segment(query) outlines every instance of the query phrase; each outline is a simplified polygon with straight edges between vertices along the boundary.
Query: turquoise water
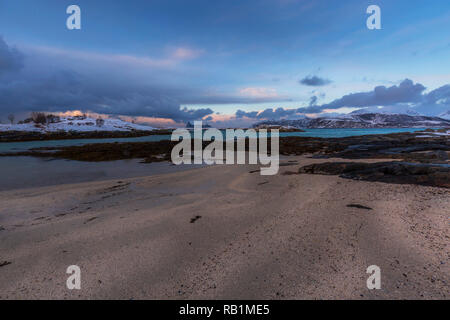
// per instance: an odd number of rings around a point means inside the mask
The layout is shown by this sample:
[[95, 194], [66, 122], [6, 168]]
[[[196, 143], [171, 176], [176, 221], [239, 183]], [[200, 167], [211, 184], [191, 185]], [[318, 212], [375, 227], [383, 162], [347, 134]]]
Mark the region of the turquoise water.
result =
[[[153, 135], [148, 136], [129, 138], [118, 138], [96, 139], [84, 139], [62, 140], [37, 141], [23, 142], [16, 142], [0, 143], [0, 153], [9, 152], [14, 152], [27, 150], [33, 148], [67, 146], [72, 146], [96, 143], [130, 142], [150, 142], [155, 141], [170, 140], [171, 136], [169, 135]], [[332, 138], [377, 134], [384, 134], [406, 132], [412, 132], [424, 130], [424, 128], [379, 128], [375, 129], [304, 129], [306, 132], [284, 132], [280, 133], [280, 137], [288, 137], [292, 136], [305, 137]]]
[[116, 138], [94, 139], [81, 139], [59, 140], [38, 141], [20, 142], [14, 142], [0, 143], [0, 153], [5, 152], [14, 152], [28, 150], [33, 148], [50, 147], [73, 146], [96, 143], [103, 143], [126, 142], [148, 142], [155, 141], [170, 140], [170, 135], [151, 135], [153, 136], [148, 136], [128, 138]]
[[280, 137], [294, 136], [305, 137], [331, 138], [339, 138], [353, 136], [380, 134], [400, 133], [405, 132], [411, 132], [422, 131], [427, 128], [384, 128], [362, 129], [355, 129], [349, 128], [347, 129], [302, 129], [306, 132], [286, 132], [280, 133]]

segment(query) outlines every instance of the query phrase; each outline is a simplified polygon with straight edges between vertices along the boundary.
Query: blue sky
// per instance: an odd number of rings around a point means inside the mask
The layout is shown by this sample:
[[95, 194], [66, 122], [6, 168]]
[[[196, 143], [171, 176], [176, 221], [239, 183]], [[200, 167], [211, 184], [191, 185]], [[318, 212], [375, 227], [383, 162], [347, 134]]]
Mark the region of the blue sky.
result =
[[[54, 111], [83, 110], [103, 114], [170, 120], [178, 123], [203, 118], [224, 125], [246, 123], [266, 117], [285, 117], [314, 116], [351, 111], [362, 107], [401, 110], [408, 108], [427, 114], [438, 114], [449, 109], [450, 57], [450, 2], [445, 0], [428, 1], [400, 0], [390, 1], [332, 0], [187, 1], [169, 0], [162, 1], [44, 0], [1, 0], [0, 8], [0, 114], [23, 113], [33, 110]], [[76, 3], [81, 9], [82, 30], [67, 30], [66, 25], [66, 7]], [[380, 5], [382, 30], [370, 30], [366, 28], [367, 7], [372, 4]]]

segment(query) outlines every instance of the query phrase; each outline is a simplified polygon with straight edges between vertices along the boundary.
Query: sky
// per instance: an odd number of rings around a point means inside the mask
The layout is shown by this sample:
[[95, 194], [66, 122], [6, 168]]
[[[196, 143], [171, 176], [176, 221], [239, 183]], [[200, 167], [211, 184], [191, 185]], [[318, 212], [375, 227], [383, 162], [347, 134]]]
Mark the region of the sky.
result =
[[[404, 112], [409, 110], [428, 115], [438, 115], [450, 109], [450, 2], [446, 0], [345, 0], [229, 0], [225, 1], [183, 0], [112, 1], [98, 0], [0, 0], [0, 120], [5, 121], [10, 112], [23, 119], [30, 111], [67, 112], [82, 111], [146, 123], [155, 126], [179, 126], [189, 121], [202, 119], [221, 127], [250, 125], [256, 121], [271, 119], [313, 117], [345, 114], [359, 109]], [[68, 6], [76, 4], [81, 8], [81, 30], [69, 30], [66, 25]], [[368, 30], [366, 22], [370, 15], [366, 11], [371, 4], [381, 8], [381, 30]]]

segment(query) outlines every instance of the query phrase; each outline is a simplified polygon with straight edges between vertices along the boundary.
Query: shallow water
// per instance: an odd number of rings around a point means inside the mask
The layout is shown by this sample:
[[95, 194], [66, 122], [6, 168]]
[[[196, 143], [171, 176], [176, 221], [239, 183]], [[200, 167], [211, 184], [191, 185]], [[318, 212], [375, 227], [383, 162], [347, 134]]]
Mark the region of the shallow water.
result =
[[5, 152], [14, 152], [28, 150], [34, 148], [49, 147], [72, 146], [82, 145], [94, 143], [103, 143], [126, 142], [150, 142], [155, 141], [170, 140], [170, 135], [153, 135], [149, 136], [138, 137], [128, 138], [115, 138], [93, 139], [78, 139], [56, 140], [38, 141], [16, 142], [12, 142], [0, 143], [0, 153]]
[[[0, 143], [0, 153], [9, 152], [14, 152], [28, 150], [32, 148], [68, 146], [72, 146], [96, 143], [130, 142], [150, 142], [155, 141], [170, 140], [171, 136], [169, 135], [152, 135], [150, 136], [128, 138], [117, 138], [95, 139], [84, 139], [62, 140], [35, 141], [23, 142], [16, 142]], [[304, 129], [306, 132], [285, 132], [279, 133], [280, 137], [307, 137], [330, 138], [340, 138], [345, 137], [378, 134], [384, 134], [406, 132], [412, 132], [424, 130], [424, 128], [378, 128], [374, 129]]]
[[205, 165], [180, 165], [176, 166], [169, 162], [149, 163], [140, 163], [140, 160], [136, 159], [102, 162], [85, 162], [57, 159], [47, 159], [31, 157], [0, 157], [0, 191], [22, 188], [28, 188], [95, 181], [99, 181], [115, 179], [122, 179], [168, 173], [198, 168]]

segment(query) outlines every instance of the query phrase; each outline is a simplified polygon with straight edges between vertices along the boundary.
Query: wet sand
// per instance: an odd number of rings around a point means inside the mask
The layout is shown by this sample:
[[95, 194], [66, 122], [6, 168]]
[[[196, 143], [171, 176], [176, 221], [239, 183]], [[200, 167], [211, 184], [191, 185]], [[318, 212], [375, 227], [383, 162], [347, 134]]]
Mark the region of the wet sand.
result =
[[[333, 176], [301, 174], [283, 175], [286, 171], [297, 171], [300, 166], [325, 161], [298, 156], [285, 159], [282, 163], [298, 159], [298, 164], [282, 166], [277, 176], [261, 176], [252, 165], [215, 166], [148, 176], [0, 191], [0, 266], [0, 299], [307, 299], [448, 299], [450, 277], [449, 242], [450, 190], [442, 188], [348, 180]], [[70, 265], [78, 265], [81, 269], [81, 290], [67, 290], [65, 269]], [[374, 264], [381, 268], [382, 289], [368, 290], [366, 268]]]
[[141, 159], [132, 159], [102, 162], [101, 163], [87, 162], [59, 159], [28, 157], [22, 156], [20, 157], [0, 157], [0, 191], [27, 188], [34, 188], [46, 186], [87, 182], [102, 181], [114, 179], [122, 179], [145, 176], [176, 172], [186, 170], [203, 166], [204, 165], [184, 165], [176, 166], [171, 163], [167, 162], [141, 163]]

